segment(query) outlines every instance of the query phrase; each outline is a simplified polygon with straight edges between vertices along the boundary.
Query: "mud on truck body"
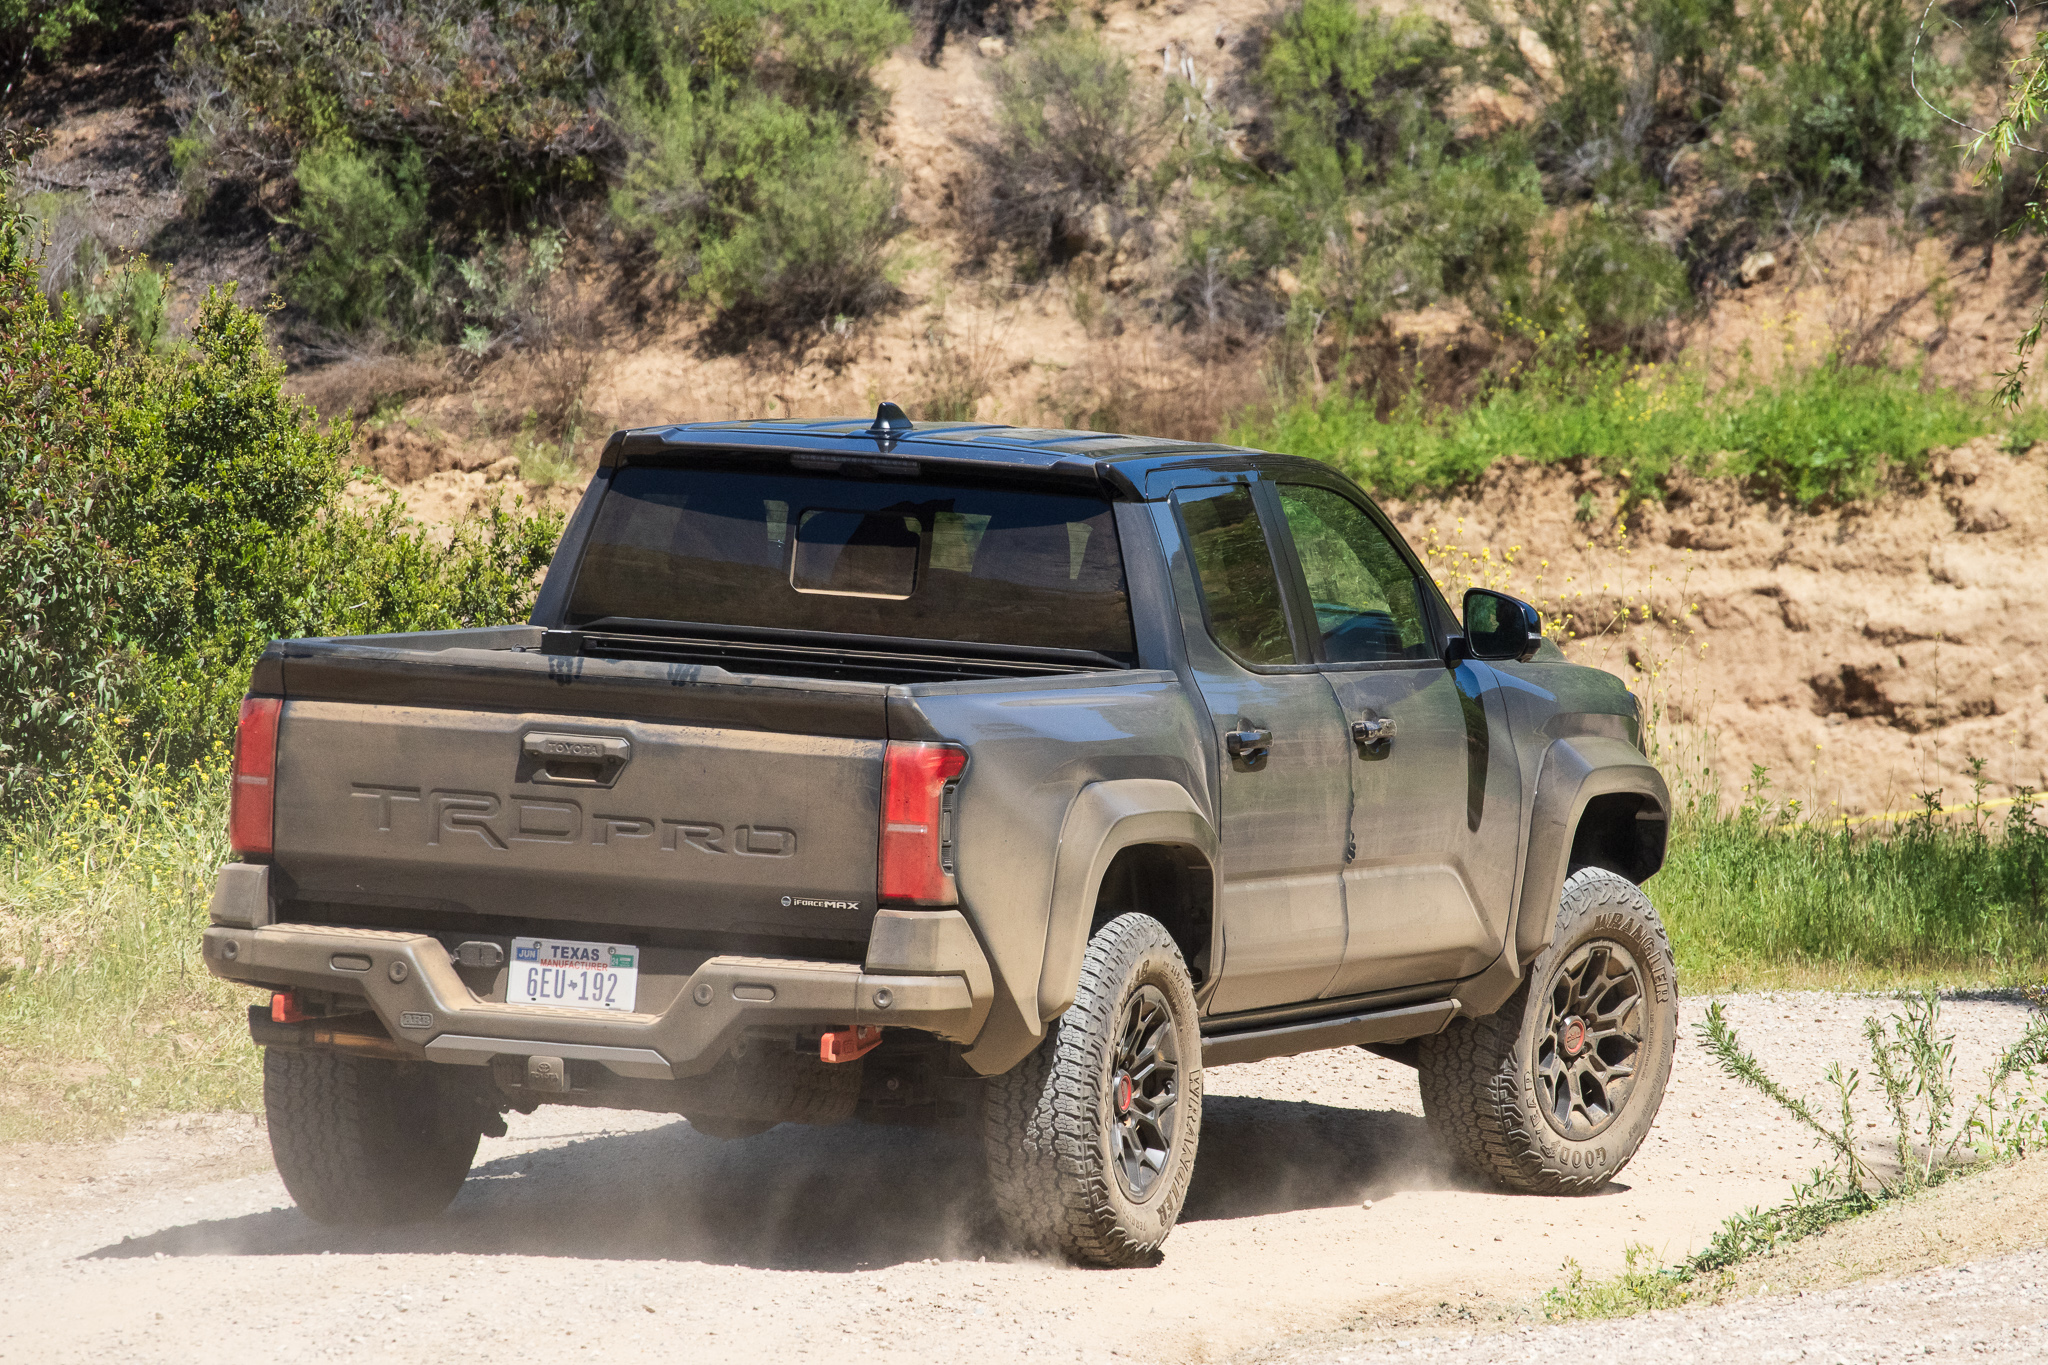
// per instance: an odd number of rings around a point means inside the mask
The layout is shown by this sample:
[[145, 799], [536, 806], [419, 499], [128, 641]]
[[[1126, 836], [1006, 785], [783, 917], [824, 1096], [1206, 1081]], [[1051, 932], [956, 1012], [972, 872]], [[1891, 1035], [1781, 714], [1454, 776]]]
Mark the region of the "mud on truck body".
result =
[[994, 1203], [1018, 1245], [1091, 1264], [1145, 1263], [1172, 1230], [1196, 1159], [1205, 1067], [1355, 1045], [1418, 1068], [1429, 1124], [1462, 1163], [1511, 1189], [1564, 1194], [1598, 1189], [1630, 1159], [1656, 1113], [1673, 1055], [1676, 991], [1666, 935], [1639, 886], [1661, 866], [1670, 802], [1641, 748], [1637, 702], [1612, 675], [1566, 663], [1524, 602], [1474, 589], [1458, 615], [1368, 497], [1323, 464], [1254, 450], [1089, 433], [911, 422], [887, 404], [874, 421], [697, 423], [612, 436], [524, 626], [274, 643], [255, 667], [236, 745], [232, 863], [221, 870], [203, 950], [212, 972], [271, 993], [251, 1009], [277, 1166], [302, 1210], [326, 1222], [375, 1224], [437, 1215], [507, 1111], [571, 1103], [680, 1113], [705, 1134], [738, 1139], [787, 1121], [971, 1124], [985, 1146]]

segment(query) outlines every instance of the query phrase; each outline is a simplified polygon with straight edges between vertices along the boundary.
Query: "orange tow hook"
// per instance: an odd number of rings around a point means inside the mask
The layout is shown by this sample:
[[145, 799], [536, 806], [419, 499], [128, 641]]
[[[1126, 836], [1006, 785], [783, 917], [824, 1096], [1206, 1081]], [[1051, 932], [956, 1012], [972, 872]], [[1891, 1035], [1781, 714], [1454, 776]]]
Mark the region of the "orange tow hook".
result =
[[294, 992], [285, 991], [273, 993], [270, 1010], [272, 1021], [279, 1024], [287, 1024], [305, 1022], [310, 1016], [304, 1013]]
[[820, 1039], [819, 1053], [821, 1060], [827, 1063], [841, 1063], [859, 1059], [880, 1044], [883, 1030], [880, 1026], [855, 1025], [844, 1029], [825, 1032]]

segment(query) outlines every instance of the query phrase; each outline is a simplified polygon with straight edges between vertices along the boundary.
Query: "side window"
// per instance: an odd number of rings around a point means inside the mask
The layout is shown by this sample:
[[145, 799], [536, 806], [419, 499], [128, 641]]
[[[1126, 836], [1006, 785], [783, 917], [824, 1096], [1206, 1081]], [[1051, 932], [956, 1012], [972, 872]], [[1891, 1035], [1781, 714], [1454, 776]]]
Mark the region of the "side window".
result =
[[1276, 570], [1250, 490], [1245, 484], [1181, 491], [1176, 500], [1201, 588], [1210, 633], [1217, 642], [1242, 661], [1262, 666], [1296, 663]]
[[1436, 656], [1425, 623], [1418, 586], [1408, 565], [1361, 508], [1338, 493], [1317, 486], [1281, 485], [1278, 492], [1313, 603], [1325, 659], [1334, 663], [1429, 659]]

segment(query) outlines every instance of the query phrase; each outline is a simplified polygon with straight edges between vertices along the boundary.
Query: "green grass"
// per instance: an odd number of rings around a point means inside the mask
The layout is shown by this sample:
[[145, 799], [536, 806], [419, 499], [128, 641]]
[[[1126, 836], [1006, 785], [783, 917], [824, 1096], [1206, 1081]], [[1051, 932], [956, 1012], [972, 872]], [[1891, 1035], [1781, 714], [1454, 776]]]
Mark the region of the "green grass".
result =
[[1780, 823], [1751, 808], [1728, 818], [1682, 818], [1674, 830], [1666, 866], [1647, 887], [1670, 931], [1684, 990], [1692, 992], [1780, 987], [1881, 988], [1906, 985], [2033, 984], [2048, 978], [2048, 833], [2033, 821], [2031, 803], [2022, 802], [1997, 819], [1917, 817], [1894, 830]]
[[260, 1075], [242, 1012], [252, 995], [209, 976], [200, 959], [199, 946], [214, 874], [227, 857], [225, 755], [219, 753], [183, 776], [142, 768], [78, 785], [12, 827], [0, 862], [0, 1142], [98, 1137], [155, 1114], [252, 1109], [260, 1101]]
[[1541, 464], [1582, 459], [1629, 484], [1636, 496], [1655, 497], [1673, 470], [1738, 478], [1759, 492], [1807, 505], [1866, 496], [1888, 468], [1916, 476], [1925, 471], [1929, 449], [1966, 440], [1990, 429], [1994, 415], [1983, 400], [1944, 389], [1924, 389], [1914, 372], [1825, 363], [1770, 384], [1744, 379], [1710, 391], [1701, 370], [1689, 364], [1649, 365], [1621, 356], [1584, 355], [1538, 333], [1546, 354], [1500, 378], [1486, 394], [1463, 408], [1434, 412], [1412, 391], [1383, 418], [1372, 395], [1352, 395], [1291, 404], [1265, 418], [1245, 420], [1224, 436], [1230, 442], [1322, 459], [1384, 496], [1407, 496], [1473, 483], [1497, 460], [1516, 456]]

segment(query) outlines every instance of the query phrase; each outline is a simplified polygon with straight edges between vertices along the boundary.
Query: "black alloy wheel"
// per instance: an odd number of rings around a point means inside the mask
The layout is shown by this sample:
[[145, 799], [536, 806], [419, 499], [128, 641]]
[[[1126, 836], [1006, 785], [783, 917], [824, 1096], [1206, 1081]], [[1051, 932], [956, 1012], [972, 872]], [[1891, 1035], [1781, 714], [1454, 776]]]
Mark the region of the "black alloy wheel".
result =
[[1111, 1104], [1116, 1119], [1112, 1137], [1118, 1177], [1126, 1193], [1135, 1201], [1147, 1199], [1156, 1181], [1171, 1168], [1178, 1114], [1180, 1070], [1174, 1020], [1167, 999], [1156, 986], [1146, 984], [1133, 994], [1125, 1006], [1112, 1065]]
[[1561, 1136], [1581, 1141], [1603, 1132], [1627, 1105], [1644, 1039], [1646, 982], [1642, 969], [1625, 946], [1607, 939], [1581, 944], [1558, 971], [1545, 999], [1545, 1012], [1536, 1033], [1536, 1081], [1545, 1118]]

